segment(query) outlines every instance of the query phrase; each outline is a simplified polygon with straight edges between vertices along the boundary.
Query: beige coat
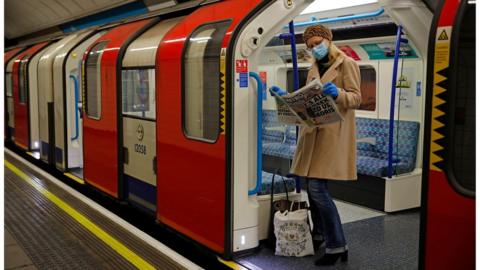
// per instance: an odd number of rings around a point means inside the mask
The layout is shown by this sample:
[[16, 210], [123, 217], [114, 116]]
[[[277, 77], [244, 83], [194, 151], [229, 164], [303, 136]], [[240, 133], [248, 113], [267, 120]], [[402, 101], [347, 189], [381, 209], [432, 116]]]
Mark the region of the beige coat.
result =
[[[348, 56], [341, 56], [321, 78], [322, 84], [331, 81], [337, 86], [339, 92], [336, 102], [338, 109], [344, 120], [339, 122], [324, 126], [315, 128], [311, 128], [302, 126], [299, 133], [298, 143], [291, 169], [291, 173], [300, 176], [315, 178], [334, 180], [357, 180], [356, 157], [356, 138], [355, 109], [359, 107], [361, 102], [360, 81], [360, 71], [356, 62]], [[307, 83], [316, 78], [320, 77], [317, 65], [315, 62], [309, 71], [307, 79]]]

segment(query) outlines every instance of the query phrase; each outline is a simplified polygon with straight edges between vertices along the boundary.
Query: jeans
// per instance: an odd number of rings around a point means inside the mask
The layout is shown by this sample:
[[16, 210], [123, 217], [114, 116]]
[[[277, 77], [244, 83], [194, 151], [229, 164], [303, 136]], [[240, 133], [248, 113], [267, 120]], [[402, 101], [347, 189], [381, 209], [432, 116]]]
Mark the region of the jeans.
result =
[[307, 177], [308, 194], [312, 218], [314, 227], [313, 236], [323, 236], [326, 244], [326, 253], [339, 253], [344, 252], [347, 248], [345, 237], [339, 215], [336, 207], [327, 189], [327, 180], [319, 179], [308, 179]]

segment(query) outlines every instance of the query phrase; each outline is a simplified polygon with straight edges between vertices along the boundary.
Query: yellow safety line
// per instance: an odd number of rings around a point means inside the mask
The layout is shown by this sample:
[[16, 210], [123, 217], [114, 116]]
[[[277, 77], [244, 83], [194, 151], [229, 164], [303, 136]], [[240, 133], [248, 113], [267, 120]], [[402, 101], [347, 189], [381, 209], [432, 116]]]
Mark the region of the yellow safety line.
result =
[[48, 199], [59, 207], [87, 229], [123, 257], [139, 269], [155, 269], [155, 267], [140, 257], [117, 240], [99, 227], [86, 217], [77, 211], [65, 202], [39, 184], [31, 179], [30, 177], [8, 161], [5, 159], [5, 166], [37, 190]]
[[245, 269], [245, 268], [238, 264], [232, 261], [228, 261], [221, 259], [223, 258], [217, 257], [218, 260], [225, 265], [235, 270], [241, 270]]
[[82, 179], [72, 174], [67, 172], [68, 173], [64, 173], [64, 175], [77, 182], [77, 183], [84, 184], [85, 184], [85, 181]]

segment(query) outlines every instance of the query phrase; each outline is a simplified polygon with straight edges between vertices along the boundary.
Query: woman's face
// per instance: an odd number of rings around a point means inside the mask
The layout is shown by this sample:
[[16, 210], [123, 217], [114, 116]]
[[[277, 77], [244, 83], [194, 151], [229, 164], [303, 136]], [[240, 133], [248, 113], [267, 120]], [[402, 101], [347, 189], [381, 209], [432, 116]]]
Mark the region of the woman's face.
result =
[[324, 39], [323, 37], [318, 36], [314, 36], [310, 38], [309, 38], [306, 43], [308, 49], [310, 49], [310, 50], [316, 46], [320, 44], [321, 44]]

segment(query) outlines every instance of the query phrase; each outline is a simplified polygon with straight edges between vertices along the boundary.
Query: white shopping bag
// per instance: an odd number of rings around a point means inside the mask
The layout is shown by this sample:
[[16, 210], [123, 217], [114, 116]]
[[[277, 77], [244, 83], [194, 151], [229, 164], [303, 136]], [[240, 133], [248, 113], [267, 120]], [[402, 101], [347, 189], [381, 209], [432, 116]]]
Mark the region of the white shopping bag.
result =
[[286, 211], [283, 213], [277, 211], [274, 216], [274, 231], [276, 238], [276, 244], [275, 255], [284, 256], [293, 256], [300, 257], [308, 255], [314, 255], [314, 251], [312, 238], [309, 226], [307, 222], [308, 216], [308, 209], [301, 209], [294, 211]]

